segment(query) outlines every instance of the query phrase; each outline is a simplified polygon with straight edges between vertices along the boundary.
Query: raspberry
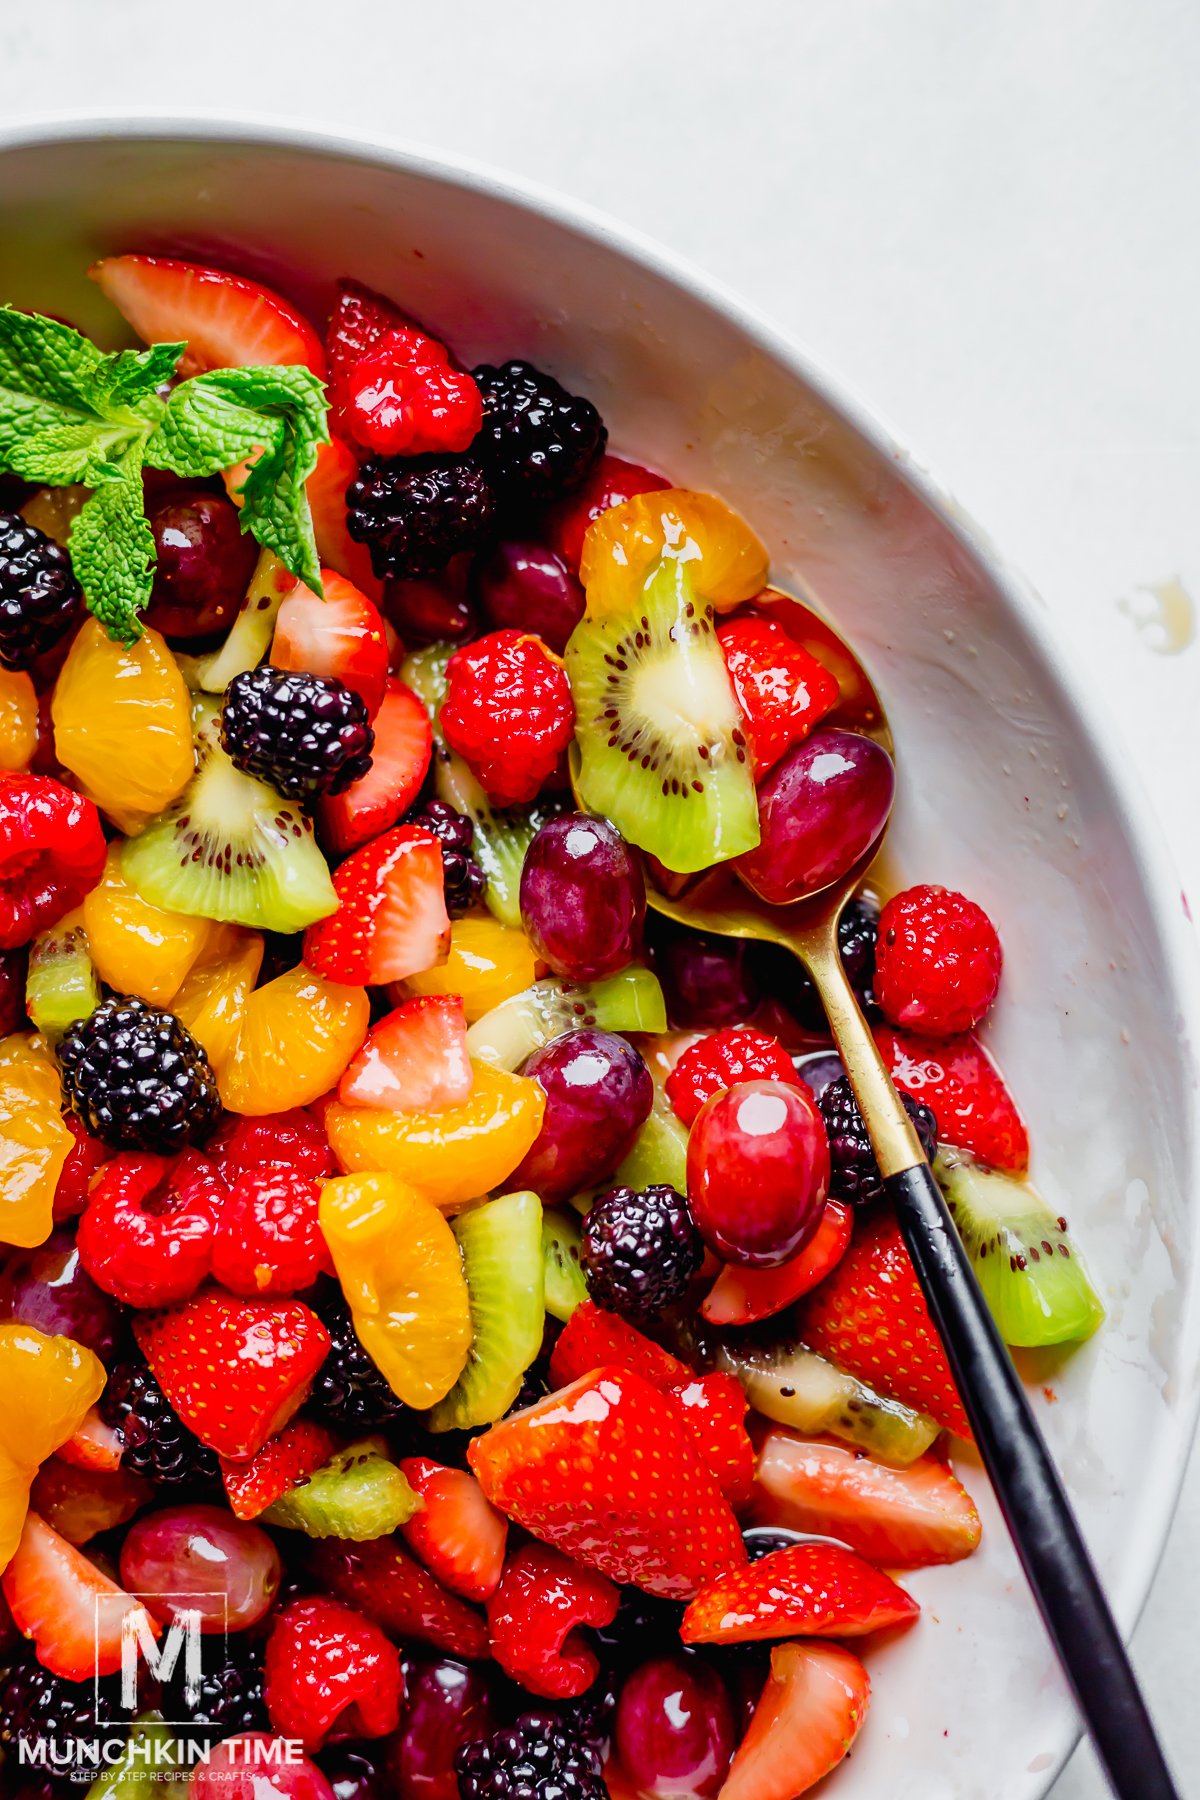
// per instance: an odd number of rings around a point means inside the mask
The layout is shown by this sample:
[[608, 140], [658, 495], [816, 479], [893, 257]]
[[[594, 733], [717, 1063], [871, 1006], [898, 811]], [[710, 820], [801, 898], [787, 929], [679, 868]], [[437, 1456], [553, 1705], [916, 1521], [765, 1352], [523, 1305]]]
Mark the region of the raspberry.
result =
[[467, 451], [478, 431], [483, 417], [479, 388], [470, 376], [451, 369], [446, 348], [409, 327], [390, 330], [352, 366], [348, 379], [350, 430], [363, 445], [388, 456]]
[[531, 801], [554, 770], [574, 731], [574, 707], [563, 665], [538, 638], [510, 629], [493, 632], [456, 651], [447, 665], [447, 690], [438, 718], [448, 745], [462, 755], [494, 804], [504, 806]]
[[90, 1135], [80, 1120], [68, 1109], [61, 1116], [74, 1141], [61, 1169], [54, 1195], [53, 1212], [56, 1222], [82, 1213], [87, 1204], [92, 1181], [96, 1173], [111, 1157], [111, 1150], [98, 1139]]
[[501, 366], [481, 365], [473, 371], [482, 399], [483, 414], [481, 430], [472, 450], [505, 500], [540, 505], [556, 499], [580, 486], [602, 452], [608, 435], [600, 415], [592, 403], [567, 392], [558, 382], [527, 362], [510, 361]]
[[396, 1729], [405, 1686], [398, 1652], [377, 1626], [347, 1605], [326, 1599], [301, 1600], [290, 1602], [278, 1614], [267, 1646], [265, 1698], [272, 1727], [281, 1737], [299, 1739], [307, 1753], [319, 1749], [335, 1726], [340, 1737], [363, 1738], [383, 1737]]
[[211, 1135], [221, 1110], [215, 1077], [203, 1048], [173, 1015], [142, 1000], [118, 995], [103, 1002], [90, 1016], [67, 1029], [58, 1048], [64, 1097], [92, 1133], [115, 1147], [170, 1154]]
[[148, 1307], [173, 1304], [190, 1296], [211, 1273], [215, 1231], [228, 1194], [217, 1168], [193, 1150], [173, 1160], [149, 1154], [121, 1154], [108, 1164], [97, 1182], [79, 1224], [76, 1241], [82, 1263], [97, 1285], [129, 1306]]
[[667, 1184], [654, 1184], [639, 1192], [627, 1187], [616, 1187], [598, 1196], [584, 1221], [581, 1246], [581, 1263], [590, 1296], [597, 1305], [636, 1324], [649, 1324], [662, 1312], [683, 1299], [704, 1258], [704, 1246], [685, 1197]]
[[229, 686], [222, 711], [221, 736], [224, 749], [238, 768], [272, 785], [282, 796], [310, 806], [319, 794], [338, 795], [370, 770], [374, 736], [363, 697], [336, 679], [264, 665], [236, 676]]
[[432, 833], [441, 842], [447, 912], [452, 918], [460, 916], [483, 899], [487, 884], [485, 875], [470, 854], [475, 834], [472, 820], [447, 803], [434, 799], [405, 816], [404, 823], [420, 826]]
[[576, 1698], [588, 1691], [599, 1672], [598, 1659], [578, 1627], [610, 1625], [618, 1610], [619, 1590], [605, 1577], [574, 1563], [557, 1550], [540, 1544], [525, 1544], [508, 1559], [498, 1586], [487, 1605], [491, 1652], [505, 1674], [531, 1692], [547, 1699]]
[[493, 490], [480, 464], [472, 456], [429, 456], [407, 459], [369, 459], [347, 491], [347, 527], [352, 538], [368, 547], [374, 573], [381, 578], [414, 579], [438, 573], [457, 553], [475, 548], [491, 534], [496, 507]]
[[[879, 1199], [884, 1191], [882, 1176], [848, 1078], [843, 1075], [824, 1090], [818, 1104], [829, 1137], [831, 1166], [830, 1194], [856, 1204], [869, 1204]], [[938, 1133], [937, 1119], [929, 1107], [900, 1089], [900, 1097], [921, 1142], [927, 1158], [931, 1160], [936, 1150]]]
[[367, 1353], [355, 1333], [349, 1309], [336, 1287], [314, 1298], [314, 1308], [330, 1335], [331, 1347], [313, 1385], [310, 1397], [311, 1408], [330, 1422], [351, 1431], [372, 1430], [401, 1418], [407, 1411]]
[[104, 867], [106, 846], [97, 810], [93, 803], [47, 775], [0, 772], [0, 951], [18, 948], [76, 906], [97, 883]]
[[219, 1166], [231, 1186], [243, 1172], [276, 1167], [290, 1168], [300, 1175], [317, 1178], [333, 1173], [334, 1159], [324, 1131], [317, 1118], [300, 1108], [254, 1117], [228, 1116], [211, 1140], [205, 1153]]
[[220, 1468], [215, 1453], [195, 1437], [169, 1403], [152, 1372], [144, 1362], [126, 1362], [112, 1368], [98, 1405], [103, 1420], [118, 1431], [123, 1442], [122, 1467], [168, 1488], [203, 1483], [220, 1483]]
[[520, 1715], [511, 1726], [459, 1747], [454, 1760], [460, 1800], [578, 1800], [606, 1800], [608, 1790], [601, 1774], [602, 1754], [596, 1743], [586, 1740], [572, 1724], [551, 1711]]
[[666, 1094], [679, 1120], [689, 1128], [708, 1099], [738, 1083], [753, 1080], [775, 1080], [795, 1085], [799, 1081], [794, 1064], [775, 1037], [751, 1027], [729, 1027], [701, 1039], [683, 1053], [665, 1083]]
[[1002, 952], [996, 929], [982, 908], [961, 894], [936, 886], [917, 886], [890, 899], [880, 918], [876, 965], [876, 993], [880, 1007], [891, 1023], [927, 1036], [947, 1037], [971, 1029], [986, 1013], [996, 997], [1001, 976]]
[[74, 575], [67, 550], [15, 513], [0, 509], [0, 662], [9, 669], [24, 670], [62, 638], [82, 614], [82, 590]]
[[342, 280], [337, 286], [337, 296], [330, 318], [326, 336], [328, 379], [327, 389], [332, 423], [346, 424], [345, 410], [349, 403], [351, 374], [359, 360], [373, 350], [385, 336], [409, 323], [401, 311], [385, 298], [353, 280]]
[[243, 1171], [231, 1190], [216, 1233], [213, 1250], [213, 1273], [217, 1281], [232, 1292], [245, 1295], [290, 1295], [311, 1286], [319, 1274], [333, 1272], [318, 1220], [320, 1182], [286, 1167]]

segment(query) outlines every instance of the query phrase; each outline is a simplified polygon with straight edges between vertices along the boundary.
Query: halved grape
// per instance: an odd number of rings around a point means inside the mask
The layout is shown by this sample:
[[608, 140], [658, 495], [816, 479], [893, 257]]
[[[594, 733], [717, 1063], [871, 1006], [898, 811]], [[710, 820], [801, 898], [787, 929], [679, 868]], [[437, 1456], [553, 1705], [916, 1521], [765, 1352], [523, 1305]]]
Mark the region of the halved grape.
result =
[[895, 769], [886, 751], [872, 739], [860, 734], [834, 729], [813, 733], [774, 769], [758, 790], [760, 845], [738, 857], [735, 867], [742, 880], [763, 899], [774, 904], [790, 903], [823, 889], [849, 872], [881, 837], [890, 813], [895, 787]]

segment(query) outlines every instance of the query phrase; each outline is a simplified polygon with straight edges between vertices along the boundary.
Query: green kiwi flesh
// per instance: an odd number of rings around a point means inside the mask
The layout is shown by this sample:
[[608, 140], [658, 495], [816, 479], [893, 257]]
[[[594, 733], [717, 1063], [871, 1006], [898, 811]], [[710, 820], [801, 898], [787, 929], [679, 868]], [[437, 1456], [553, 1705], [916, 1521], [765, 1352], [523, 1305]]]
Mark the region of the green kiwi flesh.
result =
[[686, 562], [664, 558], [650, 575], [637, 602], [627, 610], [581, 621], [566, 645], [565, 662], [576, 710], [577, 784], [579, 798], [590, 811], [609, 817], [627, 840], [656, 856], [668, 869], [685, 874], [736, 856], [760, 843], [754, 782], [740, 714], [715, 629], [712, 608], [696, 597]]
[[493, 1423], [508, 1411], [519, 1394], [524, 1373], [541, 1349], [545, 1323], [545, 1287], [541, 1202], [533, 1192], [523, 1191], [505, 1195], [459, 1215], [452, 1226], [462, 1255], [469, 1296], [473, 1340], [466, 1367], [453, 1388], [427, 1415], [432, 1432], [468, 1429]]
[[960, 1153], [942, 1151], [935, 1166], [951, 1212], [1001, 1336], [1009, 1346], [1035, 1348], [1075, 1341], [1091, 1336], [1104, 1317], [1104, 1310], [1066, 1226], [1031, 1185], [974, 1162]]
[[542, 1234], [546, 1312], [563, 1323], [567, 1322], [577, 1307], [589, 1297], [580, 1259], [581, 1233], [576, 1219], [556, 1210], [548, 1210], [543, 1213]]
[[590, 983], [573, 983], [547, 976], [496, 1006], [471, 1026], [466, 1038], [471, 1058], [512, 1072], [552, 1038], [570, 1029], [596, 1027], [615, 1032], [659, 1032], [665, 1029], [665, 1002], [657, 976], [641, 965], [631, 965], [618, 973]]
[[933, 1420], [878, 1393], [801, 1344], [740, 1339], [720, 1341], [714, 1352], [715, 1366], [737, 1376], [751, 1408], [763, 1416], [809, 1435], [825, 1433], [848, 1442], [895, 1466], [907, 1466], [928, 1449], [940, 1430]]
[[165, 909], [282, 933], [297, 932], [337, 909], [337, 899], [327, 866], [305, 813], [266, 784], [236, 769], [219, 744], [219, 723], [210, 702], [199, 701], [195, 709], [202, 716], [197, 738], [198, 772], [174, 804], [125, 845], [122, 861], [123, 873], [144, 899]]
[[639, 1192], [652, 1185], [667, 1184], [684, 1194], [687, 1190], [687, 1154], [688, 1132], [676, 1116], [657, 1080], [652, 1109], [627, 1156], [603, 1188], [591, 1188], [572, 1198], [571, 1205], [583, 1214], [588, 1211], [596, 1194], [616, 1186], [627, 1186]]
[[260, 553], [245, 599], [222, 645], [209, 656], [195, 660], [193, 686], [209, 694], [222, 695], [236, 676], [257, 667], [267, 652], [273, 637], [276, 619], [283, 599], [294, 582], [280, 561], [271, 551], [264, 549]]
[[73, 1023], [88, 1017], [101, 1002], [100, 983], [91, 960], [86, 934], [77, 911], [39, 934], [30, 944], [26, 980], [26, 1010], [35, 1028], [54, 1044]]
[[312, 1538], [333, 1537], [363, 1542], [389, 1535], [418, 1511], [422, 1503], [399, 1468], [386, 1456], [386, 1443], [373, 1437], [350, 1444], [304, 1482], [274, 1502], [261, 1516], [260, 1523], [299, 1531]]

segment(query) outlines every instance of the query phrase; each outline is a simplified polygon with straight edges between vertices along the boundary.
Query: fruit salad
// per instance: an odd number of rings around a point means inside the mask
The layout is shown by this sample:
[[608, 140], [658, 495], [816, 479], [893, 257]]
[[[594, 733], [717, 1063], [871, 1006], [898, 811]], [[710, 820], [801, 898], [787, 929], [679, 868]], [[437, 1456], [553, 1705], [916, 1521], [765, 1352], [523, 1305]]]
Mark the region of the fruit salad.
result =
[[[923, 1631], [917, 1570], [970, 1557], [982, 1527], [951, 1458], [970, 1428], [886, 1197], [867, 1131], [810, 978], [785, 952], [672, 924], [654, 902], [710, 880], [782, 905], [867, 863], [892, 805], [895, 770], [804, 612], [776, 587], [754, 529], [724, 502], [613, 452], [596, 406], [526, 359], [471, 367], [403, 302], [341, 280], [321, 321], [237, 273], [127, 253], [89, 271], [110, 306], [109, 351], [55, 317], [0, 308], [0, 1783], [18, 1797], [149, 1795], [147, 1769], [197, 1800], [793, 1800], [833, 1771], [869, 1723], [873, 1634]], [[1003, 974], [998, 929], [978, 900], [926, 883], [889, 893], [864, 885], [840, 917], [840, 954], [1008, 1344], [1066, 1345], [1094, 1331], [1102, 1311], [1067, 1226], [1030, 1185], [1023, 1117], [979, 1035]]]

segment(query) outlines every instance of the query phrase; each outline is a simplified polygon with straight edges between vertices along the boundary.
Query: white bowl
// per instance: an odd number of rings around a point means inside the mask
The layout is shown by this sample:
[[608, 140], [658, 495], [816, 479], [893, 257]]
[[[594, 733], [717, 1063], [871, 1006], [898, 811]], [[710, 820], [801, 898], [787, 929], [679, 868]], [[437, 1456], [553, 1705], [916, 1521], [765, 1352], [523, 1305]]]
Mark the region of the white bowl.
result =
[[[1104, 1330], [1080, 1353], [1030, 1369], [1034, 1399], [1124, 1626], [1131, 1629], [1157, 1564], [1192, 1434], [1197, 1394], [1197, 965], [1183, 900], [1120, 745], [1049, 637], [1035, 600], [874, 423], [795, 348], [664, 253], [561, 201], [410, 152], [339, 142], [274, 127], [110, 122], [26, 129], [0, 136], [0, 297], [61, 314], [115, 339], [119, 325], [83, 272], [97, 254], [143, 248], [216, 261], [273, 282], [320, 311], [336, 277], [349, 272], [437, 326], [468, 360], [526, 354], [598, 402], [617, 449], [730, 500], [767, 540], [777, 581], [812, 595], [860, 649], [885, 697], [898, 740], [902, 795], [888, 847], [901, 875], [962, 886], [999, 920], [1007, 954], [1004, 996], [988, 1036], [1030, 1121], [1037, 1180], [1072, 1222], [1110, 1312]], [[876, 1690], [872, 1715], [851, 1759], [829, 1785], [842, 1800], [1039, 1800], [1076, 1737], [1077, 1724], [978, 1466], [961, 1467], [985, 1514], [985, 1546], [972, 1562], [911, 1579], [926, 1613], [913, 1633], [868, 1655]]]

